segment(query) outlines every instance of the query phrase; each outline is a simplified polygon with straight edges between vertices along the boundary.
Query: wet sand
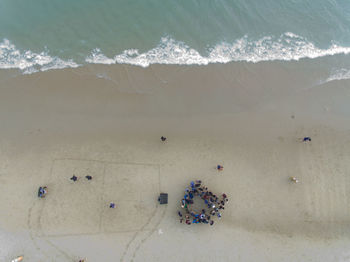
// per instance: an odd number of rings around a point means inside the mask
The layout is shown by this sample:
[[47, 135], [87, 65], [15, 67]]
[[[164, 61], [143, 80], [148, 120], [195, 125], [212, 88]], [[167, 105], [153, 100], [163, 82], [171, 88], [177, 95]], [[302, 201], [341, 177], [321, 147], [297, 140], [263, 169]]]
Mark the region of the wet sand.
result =
[[[229, 65], [189, 66], [153, 66], [145, 69], [131, 66], [90, 66], [73, 69], [51, 71], [29, 75], [18, 75], [13, 71], [1, 72], [0, 105], [0, 238], [0, 260], [7, 261], [23, 253], [26, 261], [77, 261], [82, 258], [93, 261], [347, 261], [350, 257], [348, 249], [350, 232], [350, 161], [349, 81], [336, 81], [314, 86], [315, 75], [306, 75], [293, 63], [287, 68], [276, 63], [270, 66], [237, 63]], [[187, 184], [193, 179], [200, 179], [216, 193], [226, 192], [230, 200], [221, 220], [213, 226], [180, 224], [177, 216], [183, 191]], [[169, 192], [169, 204], [160, 206], [156, 202], [160, 192]], [[47, 184], [49, 192], [45, 199], [37, 199], [37, 188]], [[301, 143], [298, 139], [310, 135], [312, 143]], [[214, 167], [219, 163], [224, 165], [224, 172], [217, 172]], [[290, 176], [298, 177], [300, 184], [290, 183]], [[74, 174], [81, 178], [75, 183], [68, 179]], [[107, 208], [112, 200], [118, 205], [116, 209]], [[164, 144], [160, 140], [162, 134], [169, 138]], [[91, 182], [84, 179], [85, 174], [93, 176]]]

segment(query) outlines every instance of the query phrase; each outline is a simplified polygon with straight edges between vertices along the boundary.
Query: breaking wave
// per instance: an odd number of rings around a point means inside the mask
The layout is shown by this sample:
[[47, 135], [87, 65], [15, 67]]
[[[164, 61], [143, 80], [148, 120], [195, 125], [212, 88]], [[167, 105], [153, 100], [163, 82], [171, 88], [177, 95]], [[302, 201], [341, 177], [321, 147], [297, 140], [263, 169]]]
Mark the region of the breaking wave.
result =
[[74, 68], [80, 66], [70, 59], [66, 61], [59, 58], [50, 56], [48, 52], [44, 51], [40, 53], [36, 53], [29, 50], [22, 52], [15, 47], [9, 40], [5, 39], [0, 43], [0, 69], [19, 69], [25, 73], [32, 73], [40, 71], [46, 71], [52, 69], [60, 69], [70, 67]]
[[263, 61], [296, 61], [305, 58], [315, 58], [340, 54], [350, 54], [350, 47], [344, 47], [333, 43], [326, 49], [319, 48], [305, 38], [288, 32], [283, 34], [278, 37], [270, 36], [266, 36], [258, 40], [254, 41], [245, 36], [231, 43], [226, 42], [222, 42], [206, 50], [205, 55], [183, 43], [175, 40], [170, 37], [163, 37], [157, 46], [145, 52], [141, 52], [136, 49], [128, 49], [112, 57], [108, 57], [98, 48], [94, 49], [85, 59], [85, 61], [74, 61], [73, 58], [66, 60], [54, 56], [50, 56], [48, 51], [44, 51], [40, 53], [36, 53], [29, 50], [20, 51], [16, 46], [6, 39], [0, 42], [0, 69], [8, 69], [15, 68], [19, 69], [24, 73], [30, 73], [52, 69], [73, 68], [85, 63], [102, 64], [129, 64], [143, 67], [147, 67], [152, 64], [196, 65], [207, 65], [211, 63], [226, 63], [238, 61], [243, 61], [255, 63]]
[[85, 61], [89, 63], [104, 64], [128, 64], [146, 67], [152, 64], [167, 64], [190, 65], [206, 65], [210, 63], [225, 63], [237, 61], [243, 61], [256, 63], [263, 61], [273, 61], [277, 60], [286, 61], [298, 60], [304, 58], [315, 58], [340, 54], [350, 54], [350, 47], [343, 47], [333, 43], [328, 49], [322, 49], [317, 47], [306, 39], [300, 36], [287, 32], [278, 37], [267, 36], [255, 41], [250, 41], [247, 36], [237, 40], [233, 43], [222, 42], [207, 50], [207, 55], [202, 55], [196, 50], [181, 42], [175, 40], [169, 37], [163, 37], [157, 47], [143, 53], [136, 49], [129, 49], [111, 58], [105, 56], [98, 47], [92, 51]]

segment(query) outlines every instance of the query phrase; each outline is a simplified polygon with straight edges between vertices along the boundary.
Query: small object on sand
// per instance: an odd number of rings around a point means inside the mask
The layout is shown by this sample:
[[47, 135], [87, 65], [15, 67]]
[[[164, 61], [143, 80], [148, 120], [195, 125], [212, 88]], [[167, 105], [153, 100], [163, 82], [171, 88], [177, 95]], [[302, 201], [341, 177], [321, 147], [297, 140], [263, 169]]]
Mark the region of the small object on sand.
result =
[[168, 194], [166, 193], [160, 193], [160, 195], [158, 199], [158, 200], [160, 203], [161, 204], [168, 204]]
[[221, 165], [217, 165], [217, 170], [219, 171], [223, 171], [223, 166]]
[[74, 174], [70, 179], [71, 180], [74, 182], [76, 182], [78, 180], [78, 176], [77, 178]]
[[111, 208], [115, 208], [115, 203], [111, 202], [109, 206]]
[[295, 177], [292, 177], [290, 178], [292, 182], [293, 180], [294, 183], [298, 183], [300, 181]]
[[311, 142], [311, 138], [309, 137], [304, 137], [302, 141], [305, 142]]
[[18, 257], [12, 260], [11, 262], [19, 262], [23, 260], [23, 256], [18, 256]]
[[88, 175], [84, 177], [88, 180], [92, 180], [92, 176]]
[[45, 186], [43, 187], [39, 187], [38, 193], [38, 197], [43, 198], [46, 196], [47, 192], [47, 187]]
[[161, 141], [165, 142], [167, 138], [163, 136], [161, 136]]

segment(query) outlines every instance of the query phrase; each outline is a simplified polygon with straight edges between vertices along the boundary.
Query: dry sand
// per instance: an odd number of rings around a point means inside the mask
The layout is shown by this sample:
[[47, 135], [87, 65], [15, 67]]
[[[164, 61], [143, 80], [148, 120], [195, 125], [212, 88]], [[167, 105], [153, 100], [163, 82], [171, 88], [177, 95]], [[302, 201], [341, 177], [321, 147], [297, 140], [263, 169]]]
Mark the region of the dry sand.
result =
[[[350, 157], [349, 81], [333, 82], [317, 87], [292, 64], [290, 69], [277, 64], [273, 66], [255, 65], [212, 65], [203, 67], [153, 66], [146, 69], [128, 66], [91, 66], [69, 70], [59, 70], [21, 76], [12, 71], [2, 72], [0, 88], [0, 261], [9, 261], [18, 255], [24, 255], [26, 261], [77, 261], [82, 258], [90, 261], [350, 261], [350, 227]], [[226, 192], [230, 199], [221, 219], [213, 226], [180, 224], [176, 213], [185, 187], [192, 179], [200, 179], [216, 193]], [[156, 202], [159, 192], [169, 192], [169, 204], [160, 206]], [[36, 194], [39, 185], [47, 185], [49, 192], [45, 199], [38, 199]], [[305, 144], [297, 140], [305, 136], [311, 136], [313, 142]], [[224, 171], [219, 173], [214, 169], [217, 163], [224, 164]], [[69, 178], [74, 174], [82, 178], [74, 184]], [[293, 175], [301, 182], [295, 185], [288, 179]], [[117, 205], [117, 209], [109, 209], [108, 205], [113, 200]], [[159, 140], [162, 135], [169, 137], [165, 144]], [[84, 175], [93, 175], [93, 181], [84, 180]]]

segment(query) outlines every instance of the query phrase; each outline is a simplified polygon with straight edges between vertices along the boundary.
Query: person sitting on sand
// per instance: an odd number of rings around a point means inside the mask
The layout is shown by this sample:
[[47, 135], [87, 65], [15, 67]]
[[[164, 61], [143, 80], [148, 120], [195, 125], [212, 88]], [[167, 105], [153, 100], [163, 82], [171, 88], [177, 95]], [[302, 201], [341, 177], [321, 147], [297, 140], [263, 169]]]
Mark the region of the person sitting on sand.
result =
[[217, 170], [219, 171], [223, 171], [223, 166], [221, 165], [217, 165]]
[[70, 179], [71, 180], [74, 182], [76, 182], [78, 180], [78, 176], [77, 178], [74, 174]]
[[88, 180], [92, 180], [92, 176], [88, 175], [84, 177]]
[[161, 136], [161, 141], [165, 142], [167, 138], [163, 136]]
[[311, 142], [311, 138], [309, 137], [305, 137], [301, 140], [304, 142]]
[[42, 198], [46, 198], [45, 197], [47, 193], [47, 187], [45, 186], [43, 187], [39, 187], [38, 193], [38, 197]]
[[292, 177], [290, 178], [292, 182], [293, 180], [294, 183], [298, 183], [300, 181], [295, 177]]
[[115, 208], [115, 203], [111, 202], [109, 206], [111, 208]]

